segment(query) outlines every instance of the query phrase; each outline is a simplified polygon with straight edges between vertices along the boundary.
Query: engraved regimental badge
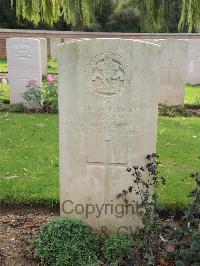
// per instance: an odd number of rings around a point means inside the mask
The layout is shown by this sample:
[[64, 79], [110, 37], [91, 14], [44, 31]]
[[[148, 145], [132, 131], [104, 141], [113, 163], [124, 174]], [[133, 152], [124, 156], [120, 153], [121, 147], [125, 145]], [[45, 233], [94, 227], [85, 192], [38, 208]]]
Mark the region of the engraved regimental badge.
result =
[[86, 69], [85, 74], [86, 87], [88, 91], [103, 99], [115, 100], [121, 96], [125, 91], [127, 87], [128, 83], [127, 70], [127, 63], [122, 57], [117, 54], [113, 53], [103, 53], [99, 54], [90, 60], [88, 64]]

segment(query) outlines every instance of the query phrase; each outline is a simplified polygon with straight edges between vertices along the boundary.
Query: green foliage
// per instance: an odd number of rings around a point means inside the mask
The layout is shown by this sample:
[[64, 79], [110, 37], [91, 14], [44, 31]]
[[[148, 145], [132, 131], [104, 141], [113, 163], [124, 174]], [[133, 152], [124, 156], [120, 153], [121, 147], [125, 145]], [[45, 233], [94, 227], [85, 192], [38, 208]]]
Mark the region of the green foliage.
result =
[[127, 1], [117, 1], [115, 5], [114, 12], [108, 17], [108, 21], [105, 25], [105, 29], [108, 31], [121, 32], [140, 32], [140, 20], [141, 18], [138, 10], [136, 5], [129, 0]]
[[41, 259], [42, 262], [51, 265], [55, 265], [60, 266], [69, 265], [73, 266], [80, 265], [89, 265], [97, 262], [97, 255], [99, 251], [99, 243], [97, 238], [92, 232], [90, 227], [86, 225], [82, 222], [77, 220], [71, 220], [59, 218], [60, 219], [53, 220], [44, 226], [36, 236], [31, 243], [35, 250], [35, 256]]
[[200, 106], [200, 97], [196, 97], [196, 102], [195, 100], [196, 104], [196, 105]]
[[106, 263], [115, 263], [120, 264], [118, 263], [122, 262], [123, 258], [128, 256], [128, 253], [131, 247], [135, 245], [135, 239], [130, 235], [112, 235], [107, 237], [102, 248], [102, 254], [104, 258]]
[[22, 95], [23, 97], [31, 107], [32, 106], [34, 110], [35, 108], [34, 106], [35, 104], [40, 107], [41, 110], [42, 106], [42, 94], [41, 89], [37, 84], [37, 80], [33, 80], [35, 79], [29, 81], [26, 87], [27, 89]]
[[[70, 0], [61, 1], [55, 0], [42, 0], [44, 1], [37, 0], [33, 1], [25, 0], [23, 1], [19, 0], [15, 0], [16, 14], [18, 18], [22, 17], [33, 22], [36, 26], [41, 20], [51, 25], [56, 22], [62, 17], [64, 21], [68, 24], [72, 24], [77, 30], [81, 30], [84, 25], [90, 27], [95, 24], [94, 15], [95, 10], [103, 0], [92, 0], [94, 1], [86, 0], [78, 0], [74, 1]], [[14, 0], [11, 0], [12, 7], [14, 3]]]
[[[47, 81], [46, 81], [43, 82], [43, 111], [50, 113], [58, 113], [58, 85], [57, 81], [53, 76], [49, 75], [48, 74]], [[49, 79], [50, 81], [48, 81], [48, 77], [49, 77]]]
[[27, 89], [23, 94], [23, 97], [27, 102], [29, 104], [35, 109], [33, 103], [40, 107], [37, 111], [45, 112], [50, 113], [57, 113], [58, 111], [58, 85], [56, 77], [48, 74], [47, 79], [46, 78], [43, 82], [42, 91], [41, 89], [37, 84], [37, 80], [31, 80], [28, 82]]
[[179, 19], [181, 14], [181, 0], [163, 0], [159, 1], [155, 0], [130, 0], [128, 1], [136, 5], [140, 13], [140, 23], [141, 31], [144, 32], [177, 32], [178, 24]]
[[[200, 175], [198, 172], [190, 174], [195, 184], [193, 190], [189, 193], [188, 197], [192, 198], [192, 203], [185, 209], [184, 214], [177, 226], [169, 219], [164, 227], [164, 223], [160, 223], [159, 215], [156, 211], [156, 200], [158, 196], [157, 191], [158, 190], [152, 191], [152, 187], [158, 188], [159, 182], [157, 167], [159, 162], [157, 160], [158, 157], [155, 153], [147, 155], [146, 159], [148, 160], [146, 166], [134, 166], [131, 168], [127, 168], [127, 170], [130, 174], [133, 181], [133, 186], [129, 186], [127, 190], [123, 190], [122, 193], [118, 194], [117, 198], [122, 197], [128, 204], [127, 195], [133, 193], [139, 196], [138, 205], [138, 211], [143, 223], [143, 228], [139, 229], [137, 233], [138, 242], [140, 243], [139, 247], [140, 251], [143, 255], [145, 265], [159, 265], [160, 255], [160, 251], [163, 250], [163, 256], [166, 260], [175, 262], [178, 265], [200, 265]], [[160, 180], [163, 185], [167, 184], [165, 178], [161, 177]], [[135, 257], [131, 259], [134, 261]], [[146, 178], [143, 177], [145, 174]]]
[[172, 232], [169, 236], [169, 241], [173, 247], [173, 249], [164, 253], [166, 257], [177, 262], [176, 265], [200, 265], [200, 172], [190, 174], [192, 178], [195, 182], [195, 186], [193, 190], [189, 193], [188, 197], [193, 199], [191, 204], [185, 209], [184, 214], [180, 222], [179, 227]]
[[181, 31], [185, 28], [189, 29], [188, 30], [188, 32], [194, 32], [196, 28], [200, 25], [200, 1], [198, 0], [182, 0], [182, 11], [181, 16], [178, 27], [179, 27], [179, 31]]

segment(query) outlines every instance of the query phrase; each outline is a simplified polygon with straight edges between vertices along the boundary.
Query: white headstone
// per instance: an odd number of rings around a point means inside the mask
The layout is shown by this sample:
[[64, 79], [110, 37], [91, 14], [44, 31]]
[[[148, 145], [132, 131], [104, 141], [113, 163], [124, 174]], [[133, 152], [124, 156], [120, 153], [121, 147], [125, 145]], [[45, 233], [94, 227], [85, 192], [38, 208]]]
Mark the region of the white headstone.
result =
[[41, 57], [42, 71], [42, 75], [46, 76], [47, 75], [48, 63], [48, 58], [47, 43], [47, 39], [43, 38], [39, 38], [39, 39], [41, 43]]
[[187, 41], [189, 46], [188, 49], [188, 53], [187, 72], [187, 83], [189, 83], [193, 85], [197, 85], [200, 84], [200, 39], [191, 39]]
[[51, 38], [50, 41], [50, 57], [57, 57], [58, 53], [58, 49], [60, 43], [61, 45], [61, 39], [59, 38]]
[[188, 42], [184, 40], [169, 39], [157, 40], [154, 42], [162, 46], [161, 52], [161, 72], [160, 79], [159, 102], [160, 104], [164, 104], [170, 106], [180, 105], [184, 105], [184, 100], [186, 80], [187, 63], [188, 51]]
[[[145, 165], [145, 156], [156, 151], [156, 131], [160, 62], [160, 46], [138, 41], [115, 39], [94, 39], [68, 42], [60, 46], [59, 59], [59, 103], [60, 125], [60, 189], [61, 214], [66, 216], [84, 220], [95, 229], [101, 231], [104, 225], [109, 232], [118, 232], [134, 230], [141, 225], [141, 220], [136, 213], [136, 207], [133, 200], [129, 211], [120, 218], [120, 210], [126, 206], [122, 199], [116, 199], [116, 195], [126, 189], [132, 183], [130, 174], [126, 171], [127, 166], [138, 165]], [[132, 200], [137, 198], [135, 194]]]
[[[10, 38], [6, 40], [7, 55], [8, 69], [8, 74], [10, 89], [10, 104], [17, 103], [22, 103], [27, 104], [22, 95], [27, 89], [26, 87], [29, 81], [34, 79], [37, 80], [37, 85], [42, 88], [42, 76], [41, 55], [41, 51], [40, 40], [36, 39], [28, 38], [22, 38]], [[30, 109], [34, 106], [27, 105]], [[35, 106], [34, 107], [37, 107], [37, 103]]]

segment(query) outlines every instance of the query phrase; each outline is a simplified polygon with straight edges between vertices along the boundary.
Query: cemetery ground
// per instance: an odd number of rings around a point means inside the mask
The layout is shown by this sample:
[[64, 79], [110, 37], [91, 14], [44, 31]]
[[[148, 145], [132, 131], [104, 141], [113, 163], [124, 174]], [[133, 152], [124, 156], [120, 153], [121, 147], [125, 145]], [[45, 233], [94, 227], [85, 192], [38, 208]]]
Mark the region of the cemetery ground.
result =
[[[58, 115], [48, 114], [20, 114], [1, 112], [0, 117], [0, 196], [1, 207], [2, 209], [0, 219], [2, 224], [0, 228], [1, 236], [1, 243], [3, 254], [0, 254], [0, 261], [4, 261], [5, 265], [18, 265], [37, 265], [38, 261], [34, 261], [33, 256], [27, 244], [28, 240], [32, 236], [38, 231], [42, 224], [58, 216], [59, 183], [58, 178]], [[161, 174], [167, 178], [167, 185], [163, 188], [159, 188], [159, 204], [163, 207], [165, 212], [170, 212], [170, 210], [179, 211], [186, 206], [189, 202], [187, 195], [194, 185], [189, 177], [190, 173], [199, 169], [200, 161], [199, 146], [200, 148], [200, 125], [198, 117], [159, 117], [158, 122], [158, 152], [160, 156], [161, 164], [159, 168]]]

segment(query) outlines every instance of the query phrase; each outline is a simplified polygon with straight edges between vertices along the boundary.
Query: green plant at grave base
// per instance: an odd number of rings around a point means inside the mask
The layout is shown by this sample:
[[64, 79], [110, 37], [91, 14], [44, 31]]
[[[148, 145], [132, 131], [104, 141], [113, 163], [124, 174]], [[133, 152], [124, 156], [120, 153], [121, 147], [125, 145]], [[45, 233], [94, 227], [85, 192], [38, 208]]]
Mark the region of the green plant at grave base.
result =
[[47, 78], [47, 80], [43, 82], [43, 111], [47, 112], [48, 113], [57, 113], [58, 111], [58, 86], [57, 79], [52, 75], [48, 75]]
[[200, 173], [191, 173], [192, 180], [193, 178], [196, 184], [193, 190], [189, 193], [188, 197], [193, 199], [192, 203], [187, 207], [181, 220], [178, 228], [172, 232], [168, 239], [169, 244], [170, 243], [171, 247], [170, 251], [166, 251], [164, 255], [167, 258], [176, 261], [177, 266], [191, 265], [195, 266], [200, 265]]
[[197, 116], [199, 115], [195, 113], [188, 109], [187, 109], [183, 106], [172, 106], [160, 105], [159, 108], [159, 115], [162, 116], [173, 117], [180, 116], [189, 117], [193, 116]]
[[[116, 198], [123, 198], [126, 203], [128, 203], [127, 199], [127, 195], [133, 192], [139, 197], [138, 202], [138, 214], [141, 218], [143, 223], [143, 229], [138, 229], [136, 238], [139, 244], [136, 251], [131, 247], [129, 257], [127, 261], [135, 264], [133, 265], [138, 265], [135, 259], [135, 254], [138, 254], [139, 249], [140, 258], [144, 257], [142, 265], [159, 265], [161, 259], [164, 261], [178, 265], [194, 265], [192, 266], [200, 265], [200, 175], [198, 172], [190, 175], [194, 180], [196, 185], [193, 190], [189, 193], [188, 197], [193, 198], [192, 203], [185, 209], [184, 214], [178, 226], [175, 222], [168, 218], [165, 222], [161, 222], [157, 210], [156, 199], [157, 201], [157, 188], [159, 184], [166, 185], [166, 180], [162, 177], [158, 177], [157, 165], [160, 163], [157, 161], [158, 157], [155, 153], [147, 155], [146, 157], [148, 161], [145, 167], [132, 166], [126, 170], [131, 174], [133, 182], [133, 186], [129, 186], [128, 190], [123, 190], [122, 193], [118, 194]], [[156, 188], [152, 194], [152, 186]], [[146, 179], [143, 177], [145, 172]]]
[[[136, 230], [140, 244], [140, 248], [141, 252], [145, 254], [143, 263], [147, 263], [147, 265], [156, 265], [158, 258], [159, 251], [160, 247], [159, 235], [162, 231], [162, 227], [157, 223], [159, 216], [157, 212], [156, 212], [157, 188], [160, 184], [165, 185], [167, 180], [163, 177], [159, 177], [157, 169], [159, 163], [158, 156], [155, 152], [146, 156], [147, 162], [145, 166], [134, 166], [131, 168], [127, 168], [127, 172], [129, 172], [133, 181], [133, 185], [128, 187], [128, 189], [125, 189], [119, 194], [115, 197], [124, 199], [125, 203], [128, 204], [127, 195], [133, 193], [138, 196], [138, 208], [137, 215], [141, 217], [144, 228]], [[145, 174], [146, 178], [143, 178]]]
[[40, 105], [40, 110], [42, 107], [42, 103], [41, 105], [42, 99], [42, 94], [41, 89], [37, 84], [37, 80], [35, 79], [33, 79], [29, 81], [26, 87], [27, 89], [22, 95], [23, 97], [27, 102], [29, 104], [34, 108], [34, 104], [36, 103], [39, 107]]
[[90, 227], [82, 222], [77, 220], [72, 220], [59, 218], [51, 221], [43, 227], [40, 231], [30, 243], [35, 252], [35, 256], [40, 259], [43, 263], [47, 263], [49, 265], [55, 265], [60, 266], [69, 265], [73, 266], [80, 265], [95, 265], [98, 260], [97, 255], [99, 252], [99, 243], [98, 239], [92, 232]]
[[134, 242], [136, 242], [133, 236], [125, 234], [123, 235], [111, 235], [107, 237], [102, 248], [102, 254], [104, 259], [106, 263], [113, 263], [117, 265], [123, 262], [123, 258], [128, 256], [129, 249], [137, 243]]
[[[37, 80], [31, 80], [28, 82], [27, 89], [23, 94], [23, 98], [31, 105], [34, 101], [40, 107], [39, 111], [43, 112], [52, 113], [57, 113], [58, 111], [58, 86], [57, 79], [52, 75], [48, 75], [46, 80], [43, 81], [43, 83], [42, 92], [41, 89], [37, 84]], [[41, 103], [43, 100], [43, 106]]]

